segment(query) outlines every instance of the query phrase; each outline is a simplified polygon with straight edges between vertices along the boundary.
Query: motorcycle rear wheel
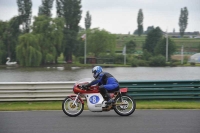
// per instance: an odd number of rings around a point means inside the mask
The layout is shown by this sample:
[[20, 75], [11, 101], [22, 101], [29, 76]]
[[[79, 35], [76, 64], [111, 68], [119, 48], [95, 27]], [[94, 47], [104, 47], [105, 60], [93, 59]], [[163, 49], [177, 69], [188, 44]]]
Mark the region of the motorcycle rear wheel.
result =
[[114, 110], [118, 115], [123, 116], [128, 116], [130, 115], [135, 111], [136, 107], [136, 103], [134, 99], [128, 95], [124, 94], [124, 95], [117, 97], [115, 101], [116, 101], [115, 104], [116, 104], [114, 108]]
[[79, 100], [81, 99], [77, 99], [75, 103], [76, 104], [73, 104], [75, 99], [75, 97], [67, 97], [63, 100], [62, 105], [62, 109], [65, 114], [71, 117], [75, 117], [81, 114], [84, 108], [84, 104]]

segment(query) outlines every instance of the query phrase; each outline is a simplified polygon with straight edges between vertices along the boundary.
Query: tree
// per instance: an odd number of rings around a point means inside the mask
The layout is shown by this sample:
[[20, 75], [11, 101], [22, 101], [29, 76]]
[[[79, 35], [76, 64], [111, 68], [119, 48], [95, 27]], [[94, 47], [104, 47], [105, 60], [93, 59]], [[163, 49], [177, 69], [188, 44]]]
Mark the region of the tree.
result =
[[149, 65], [152, 66], [165, 66], [166, 65], [166, 61], [164, 56], [160, 55], [155, 56], [151, 57], [150, 57], [149, 61]]
[[76, 52], [74, 54], [75, 56], [80, 57], [84, 55], [84, 44], [85, 42], [80, 36], [79, 39], [78, 39], [76, 47], [75, 46]]
[[[58, 5], [57, 6], [57, 14], [64, 17], [65, 21], [64, 34], [64, 53], [65, 59], [67, 62], [71, 62], [72, 60], [72, 56], [73, 52], [77, 52], [75, 51], [75, 47], [77, 43], [77, 36], [79, 31], [79, 27], [78, 25], [80, 21], [81, 17], [81, 12], [82, 14], [81, 7], [81, 0], [57, 0], [57, 4], [60, 4]], [[58, 8], [59, 6], [59, 10]]]
[[20, 36], [19, 39], [19, 43], [16, 49], [17, 58], [19, 61], [20, 65], [25, 66], [39, 66], [41, 62], [42, 56], [42, 55], [40, 51], [40, 47], [38, 41], [38, 36], [31, 33], [27, 33], [25, 34]]
[[145, 34], [147, 34], [152, 30], [154, 29], [154, 26], [148, 26], [147, 31], [146, 29]]
[[63, 32], [64, 24], [64, 18], [54, 18], [52, 21], [51, 29], [53, 30], [52, 33], [52, 39], [53, 45], [56, 49], [55, 62], [56, 63], [57, 63], [57, 59], [63, 51], [62, 49], [63, 47], [63, 40], [64, 36]]
[[53, 5], [53, 1], [55, 0], [42, 0], [42, 4], [39, 8], [38, 16], [39, 15], [45, 15], [49, 17], [51, 17], [52, 13], [51, 15], [51, 10]]
[[181, 38], [182, 37], [184, 36], [184, 33], [187, 27], [188, 23], [188, 12], [187, 7], [182, 8], [184, 9], [181, 8], [181, 13], [179, 19], [180, 34]]
[[138, 29], [137, 29], [132, 33], [135, 35], [139, 34], [138, 33]]
[[35, 20], [33, 24], [33, 33], [39, 36], [38, 41], [39, 45], [41, 49], [42, 57], [42, 63], [53, 62], [57, 63], [57, 58], [60, 54], [61, 52], [61, 48], [63, 37], [63, 32], [64, 22], [63, 18], [56, 18], [54, 19], [49, 17], [45, 15], [41, 15], [39, 16], [34, 18]]
[[135, 52], [136, 44], [133, 40], [131, 40], [127, 42], [126, 45], [126, 52], [127, 54], [131, 54]]
[[159, 41], [162, 37], [162, 30], [158, 27], [156, 27], [156, 28], [150, 31], [147, 35], [145, 42], [143, 46], [143, 50], [145, 50], [146, 48], [147, 52], [149, 52], [153, 54], [154, 54], [154, 49]]
[[8, 22], [0, 21], [0, 64], [1, 64], [5, 63], [7, 54], [7, 46], [6, 48], [8, 40], [8, 35], [10, 35], [8, 31], [8, 27], [9, 23]]
[[[155, 55], [161, 55], [166, 56], [166, 38], [162, 38], [164, 39], [161, 39], [158, 43], [155, 48]], [[176, 46], [174, 42], [169, 38], [168, 39], [168, 59], [170, 59], [172, 54], [176, 51]]]
[[11, 18], [9, 22], [8, 29], [9, 32], [8, 33], [9, 35], [7, 41], [8, 39], [7, 43], [8, 57], [10, 57], [12, 59], [16, 60], [16, 47], [18, 42], [18, 38], [21, 33], [21, 31], [19, 27], [20, 25], [20, 17], [18, 16], [14, 16], [16, 17]]
[[31, 20], [32, 14], [31, 7], [32, 9], [32, 1], [30, 0], [17, 0], [18, 7], [18, 11], [20, 19], [20, 21], [22, 25], [23, 30], [26, 34], [27, 33], [30, 31]]
[[57, 11], [56, 14], [57, 12], [57, 17], [62, 17], [63, 15], [62, 5], [60, 4], [62, 4], [61, 1], [62, 0], [56, 0], [56, 7]]
[[137, 20], [138, 26], [138, 36], [142, 36], [140, 35], [143, 34], [143, 17], [144, 19], [142, 9], [139, 9]]
[[149, 61], [152, 56], [152, 53], [148, 52], [145, 48], [143, 51], [142, 58], [144, 60]]
[[91, 19], [92, 19], [90, 14], [89, 11], [87, 11], [85, 19], [85, 27], [86, 29], [90, 29], [91, 23]]
[[110, 51], [111, 54], [114, 53], [115, 49], [116, 41], [116, 36], [104, 30], [94, 29], [87, 31], [87, 51], [93, 53], [95, 57], [98, 57], [100, 53], [107, 53], [105, 52]]
[[4, 45], [2, 40], [0, 40], [0, 64], [3, 64], [6, 58], [5, 59], [6, 55], [6, 50], [5, 45]]
[[200, 42], [198, 45], [198, 51], [196, 52], [200, 52]]
[[19, 36], [21, 32], [19, 28], [20, 23], [19, 18], [20, 17], [16, 16], [10, 19], [10, 20], [5, 22], [1, 21], [0, 22], [0, 36], [1, 46], [2, 44], [1, 49], [2, 47], [1, 51], [4, 51], [0, 58], [2, 58], [2, 62], [3, 64], [6, 60], [6, 57], [10, 57], [12, 59], [16, 60], [16, 48], [15, 50], [17, 43], [18, 39], [18, 35]]

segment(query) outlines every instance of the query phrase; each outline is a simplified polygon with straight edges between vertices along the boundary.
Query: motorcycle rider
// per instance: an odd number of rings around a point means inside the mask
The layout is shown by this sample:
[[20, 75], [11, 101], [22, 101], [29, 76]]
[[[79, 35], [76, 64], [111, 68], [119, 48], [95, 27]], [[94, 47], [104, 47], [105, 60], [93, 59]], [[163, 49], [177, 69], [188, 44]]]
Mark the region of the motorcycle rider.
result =
[[109, 73], [107, 72], [103, 72], [103, 70], [101, 66], [95, 66], [92, 70], [93, 76], [95, 79], [91, 82], [88, 84], [83, 86], [86, 88], [96, 84], [100, 85], [99, 86], [99, 90], [104, 99], [107, 101], [106, 104], [109, 104], [114, 103], [114, 100], [110, 98], [109, 92], [111, 92], [118, 91], [119, 89], [119, 84], [117, 80]]

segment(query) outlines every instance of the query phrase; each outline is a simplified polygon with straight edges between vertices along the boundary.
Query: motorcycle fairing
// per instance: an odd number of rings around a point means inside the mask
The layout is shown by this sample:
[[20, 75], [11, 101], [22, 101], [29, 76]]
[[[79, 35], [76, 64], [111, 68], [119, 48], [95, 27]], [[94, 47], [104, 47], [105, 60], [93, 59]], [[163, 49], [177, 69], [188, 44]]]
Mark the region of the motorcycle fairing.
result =
[[87, 93], [89, 94], [84, 94], [87, 100], [88, 108], [89, 110], [93, 112], [97, 112], [102, 111], [102, 104], [104, 100], [104, 99], [100, 93]]

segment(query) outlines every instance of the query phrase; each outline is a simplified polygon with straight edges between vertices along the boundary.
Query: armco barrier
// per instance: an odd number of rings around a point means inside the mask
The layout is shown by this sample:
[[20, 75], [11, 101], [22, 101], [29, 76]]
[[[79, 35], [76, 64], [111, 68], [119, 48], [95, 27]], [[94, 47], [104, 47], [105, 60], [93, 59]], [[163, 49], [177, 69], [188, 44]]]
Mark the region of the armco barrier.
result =
[[135, 98], [136, 99], [200, 99], [200, 80], [194, 80], [190, 81], [121, 81], [120, 83], [120, 87], [125, 87], [129, 88], [129, 90], [128, 94]]
[[75, 82], [76, 81], [71, 81], [73, 82], [5, 82], [0, 82], [0, 101], [49, 101], [62, 100], [68, 95], [73, 94], [72, 89]]
[[[76, 81], [71, 81], [69, 82], [0, 82], [0, 101], [49, 101], [62, 100], [67, 96], [71, 94], [73, 94], [72, 89], [75, 82]], [[200, 99], [200, 83], [199, 79], [194, 81], [120, 81], [120, 86], [121, 88], [126, 87], [128, 88], [128, 94], [132, 96], [135, 99]]]

